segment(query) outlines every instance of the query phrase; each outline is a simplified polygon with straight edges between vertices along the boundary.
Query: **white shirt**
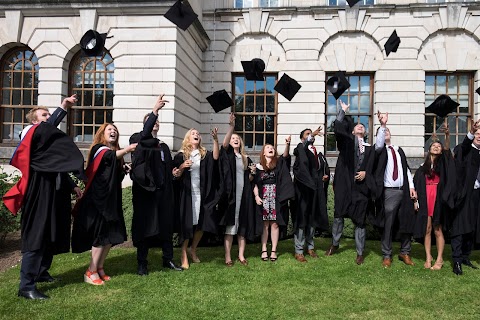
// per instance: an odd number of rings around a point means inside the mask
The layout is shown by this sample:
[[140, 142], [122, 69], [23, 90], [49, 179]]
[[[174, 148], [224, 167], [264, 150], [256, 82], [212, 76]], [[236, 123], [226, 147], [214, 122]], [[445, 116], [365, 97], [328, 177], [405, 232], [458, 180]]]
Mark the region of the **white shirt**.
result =
[[[404, 185], [403, 168], [400, 155], [398, 151], [398, 146], [390, 145], [386, 146], [387, 155], [388, 161], [387, 159], [387, 164], [385, 169], [384, 178], [384, 187], [401, 187]], [[398, 172], [398, 176], [397, 180], [393, 181], [394, 164], [392, 152], [390, 146], [392, 147], [396, 155], [396, 159]], [[407, 168], [407, 173], [409, 188], [414, 190], [413, 178], [409, 168]]]

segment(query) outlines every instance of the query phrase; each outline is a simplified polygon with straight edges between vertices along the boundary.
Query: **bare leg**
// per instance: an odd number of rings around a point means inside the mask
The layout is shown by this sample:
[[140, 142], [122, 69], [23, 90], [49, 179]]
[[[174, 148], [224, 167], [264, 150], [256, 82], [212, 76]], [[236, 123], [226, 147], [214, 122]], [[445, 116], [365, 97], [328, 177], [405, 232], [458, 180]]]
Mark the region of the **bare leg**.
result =
[[240, 261], [244, 261], [245, 259], [244, 254], [246, 243], [245, 237], [238, 235], [237, 237], [239, 248], [238, 259], [239, 257]]
[[187, 269], [189, 268], [189, 263], [187, 254], [187, 250], [189, 241], [189, 239], [185, 239], [181, 247], [181, 264], [182, 268]]
[[426, 255], [426, 260], [424, 264], [424, 267], [428, 269], [429, 268], [431, 268], [432, 257], [431, 252], [431, 235], [432, 225], [432, 221], [431, 217], [428, 217], [426, 231], [425, 235], [424, 244]]
[[233, 235], [228, 235], [226, 234], [224, 238], [225, 257], [225, 263], [228, 263], [232, 261], [231, 256], [231, 251], [233, 239]]
[[443, 264], [443, 254], [445, 243], [441, 225], [439, 225], [434, 227], [434, 231], [436, 239], [437, 251], [438, 251], [437, 256], [436, 262], [435, 262], [434, 266], [431, 267], [432, 270], [439, 270], [442, 268]]
[[264, 259], [268, 259], [267, 249], [267, 245], [269, 233], [269, 228], [270, 224], [269, 221], [263, 221], [263, 232], [261, 238], [262, 249], [261, 258]]
[[91, 252], [91, 259], [90, 264], [88, 270], [89, 271], [93, 273], [90, 277], [90, 279], [95, 280], [101, 279], [100, 278], [98, 273], [98, 267], [100, 263], [102, 254], [103, 247], [92, 247]]
[[196, 252], [197, 247], [203, 235], [203, 231], [201, 230], [197, 230], [194, 234], [194, 236], [192, 242], [190, 253], [192, 258], [192, 261], [195, 263], [199, 263], [200, 261], [200, 260], [197, 255]]
[[101, 259], [98, 266], [99, 269], [103, 269], [104, 265], [104, 263], [109, 252], [112, 246], [111, 244], [104, 246], [102, 250]]
[[276, 251], [279, 238], [279, 227], [277, 223], [275, 222], [271, 222], [271, 236], [272, 248], [272, 252], [270, 258], [277, 258], [277, 256]]

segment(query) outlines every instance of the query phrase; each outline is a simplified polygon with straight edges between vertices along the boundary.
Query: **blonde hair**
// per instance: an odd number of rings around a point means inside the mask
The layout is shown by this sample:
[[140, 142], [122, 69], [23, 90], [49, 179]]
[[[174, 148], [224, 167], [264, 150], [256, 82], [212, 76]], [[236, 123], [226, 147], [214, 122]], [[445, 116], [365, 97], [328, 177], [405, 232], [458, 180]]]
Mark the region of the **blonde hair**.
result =
[[248, 167], [248, 160], [247, 156], [245, 152], [245, 148], [243, 139], [242, 138], [239, 134], [235, 133], [233, 133], [232, 136], [234, 135], [238, 136], [238, 137], [240, 141], [240, 145], [239, 152], [242, 157], [243, 162], [244, 166], [244, 170], [246, 170]]
[[49, 112], [49, 110], [47, 107], [41, 106], [36, 106], [29, 110], [27, 114], [26, 115], [26, 119], [28, 123], [32, 123], [37, 120], [37, 116], [36, 111], [39, 110], [43, 110]]
[[[183, 152], [183, 156], [184, 160], [185, 160], [189, 159], [191, 154], [193, 150], [192, 144], [190, 142], [190, 137], [193, 130], [199, 131], [198, 130], [194, 128], [190, 128], [192, 129], [188, 130], [184, 137], [180, 151]], [[207, 152], [206, 148], [202, 145], [202, 140], [200, 135], [200, 138], [198, 147], [201, 157], [202, 161], [204, 159], [207, 153]]]

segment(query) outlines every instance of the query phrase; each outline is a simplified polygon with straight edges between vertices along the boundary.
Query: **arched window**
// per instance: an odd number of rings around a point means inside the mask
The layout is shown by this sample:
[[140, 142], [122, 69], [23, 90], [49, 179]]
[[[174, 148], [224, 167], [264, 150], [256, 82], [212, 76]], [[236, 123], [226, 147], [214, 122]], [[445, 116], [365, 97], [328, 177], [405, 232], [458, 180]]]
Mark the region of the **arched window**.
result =
[[2, 127], [1, 134], [1, 141], [4, 143], [17, 143], [19, 139], [19, 134], [26, 124], [25, 114], [35, 105], [37, 105], [38, 93], [38, 73], [39, 69], [38, 60], [33, 51], [26, 47], [17, 47], [6, 52], [1, 62], [1, 90], [0, 94], [1, 108], [1, 123]]
[[110, 54], [105, 50], [101, 56], [91, 57], [84, 56], [82, 52], [77, 53], [72, 60], [70, 67], [69, 94], [77, 94], [78, 100], [77, 106], [72, 107], [71, 113], [69, 117], [69, 133], [73, 137], [75, 142], [88, 144], [93, 141], [94, 134], [101, 125], [106, 122], [112, 122], [113, 104], [114, 68], [114, 62]]

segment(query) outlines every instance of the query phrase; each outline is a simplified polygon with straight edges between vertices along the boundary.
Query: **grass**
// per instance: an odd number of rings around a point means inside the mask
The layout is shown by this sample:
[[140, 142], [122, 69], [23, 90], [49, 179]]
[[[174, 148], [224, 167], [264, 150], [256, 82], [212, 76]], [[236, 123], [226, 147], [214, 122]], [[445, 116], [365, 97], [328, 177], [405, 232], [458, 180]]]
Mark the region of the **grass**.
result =
[[[343, 242], [339, 253], [331, 257], [321, 256], [302, 265], [293, 259], [293, 244], [291, 239], [281, 242], [278, 249], [279, 259], [276, 263], [260, 261], [260, 244], [251, 244], [247, 246], [248, 267], [244, 267], [237, 263], [231, 269], [223, 266], [223, 247], [200, 248], [198, 253], [203, 262], [183, 272], [166, 271], [161, 268], [161, 253], [155, 249], [150, 254], [149, 277], [140, 277], [136, 275], [135, 249], [113, 249], [107, 258], [106, 269], [113, 279], [106, 286], [96, 287], [83, 283], [83, 273], [87, 266], [88, 254], [65, 254], [55, 257], [51, 271], [52, 275], [61, 277], [62, 281], [51, 284], [39, 284], [39, 289], [52, 297], [46, 301], [28, 301], [17, 297], [19, 266], [0, 274], [0, 319], [222, 319], [447, 319], [476, 319], [480, 311], [478, 296], [480, 285], [480, 271], [465, 267], [463, 277], [452, 274], [450, 261], [446, 261], [443, 269], [436, 272], [423, 269], [423, 246], [414, 243], [412, 255], [417, 266], [409, 267], [395, 259], [391, 269], [382, 269], [381, 264], [380, 245], [379, 241], [367, 241], [368, 249], [364, 265], [358, 266], [354, 263], [355, 256], [354, 241], [349, 239]], [[315, 241], [320, 254], [329, 245], [330, 239], [319, 238]], [[472, 258], [478, 263], [480, 256], [476, 251]], [[449, 257], [451, 251], [447, 248], [445, 257]], [[175, 257], [179, 257], [179, 251], [175, 248]], [[398, 253], [398, 243], [393, 247]]]

